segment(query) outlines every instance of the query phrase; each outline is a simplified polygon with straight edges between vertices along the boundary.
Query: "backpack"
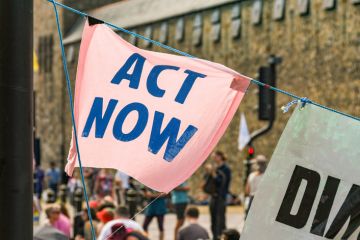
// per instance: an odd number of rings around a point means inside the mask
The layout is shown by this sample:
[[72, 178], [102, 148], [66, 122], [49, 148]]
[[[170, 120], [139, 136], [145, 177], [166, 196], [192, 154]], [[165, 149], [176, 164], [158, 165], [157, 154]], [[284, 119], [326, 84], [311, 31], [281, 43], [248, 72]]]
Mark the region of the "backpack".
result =
[[[217, 194], [217, 189], [214, 177], [212, 175], [208, 174], [206, 177], [206, 180], [204, 185], [203, 186], [203, 191], [208, 194], [212, 196], [216, 196], [218, 193]], [[222, 177], [221, 188], [223, 188], [225, 186], [226, 178], [225, 174], [221, 171], [217, 171], [217, 174], [220, 174]]]
[[206, 176], [205, 183], [203, 186], [203, 191], [208, 194], [211, 195], [215, 195], [216, 193], [216, 186], [215, 179], [209, 174]]

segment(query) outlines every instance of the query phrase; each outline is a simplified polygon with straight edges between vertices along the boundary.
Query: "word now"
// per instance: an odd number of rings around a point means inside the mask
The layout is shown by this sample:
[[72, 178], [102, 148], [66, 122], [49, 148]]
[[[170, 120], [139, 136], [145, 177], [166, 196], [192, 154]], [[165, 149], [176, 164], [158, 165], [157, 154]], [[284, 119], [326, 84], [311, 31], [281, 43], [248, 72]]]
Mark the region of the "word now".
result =
[[[120, 68], [111, 81], [111, 83], [115, 84], [119, 84], [122, 80], [126, 79], [130, 81], [129, 86], [130, 88], [137, 89], [139, 86], [140, 81], [146, 58], [137, 53], [133, 53], [127, 60], [124, 65]], [[153, 96], [157, 97], [161, 97], [165, 94], [165, 90], [160, 88], [157, 83], [159, 75], [164, 71], [178, 71], [180, 68], [176, 66], [166, 65], [157, 65], [152, 68], [149, 74], [147, 80], [147, 89], [149, 93]], [[201, 78], [205, 78], [206, 75], [189, 70], [185, 70], [184, 73], [188, 74], [187, 75], [175, 99], [176, 102], [183, 104], [185, 101], [190, 91], [194, 84], [196, 79]], [[133, 71], [130, 75], [129, 70], [133, 68]]]
[[[170, 162], [175, 158], [185, 145], [197, 131], [196, 127], [189, 125], [179, 139], [177, 139], [181, 123], [181, 120], [172, 117], [164, 129], [163, 126], [164, 113], [155, 111], [148, 147], [148, 151], [154, 154], [157, 154], [167, 140], [166, 148], [163, 159]], [[115, 139], [124, 142], [129, 142], [138, 138], [143, 132], [149, 120], [149, 112], [147, 108], [144, 104], [138, 102], [134, 102], [127, 105], [120, 110], [115, 119], [112, 132]], [[109, 103], [107, 104], [105, 112], [103, 112], [103, 98], [99, 97], [96, 97], [93, 103], [84, 128], [82, 133], [82, 137], [88, 137], [93, 125], [95, 125], [95, 138], [103, 138], [109, 122], [118, 103], [118, 100], [114, 99], [110, 99]], [[123, 130], [124, 121], [131, 112], [137, 112], [138, 118], [133, 128], [130, 132], [126, 133]]]
[[[341, 238], [342, 239], [348, 239], [357, 229], [360, 225], [360, 186], [353, 184], [346, 197], [341, 207], [325, 235], [324, 235], [328, 220], [338, 188], [339, 184], [341, 180], [332, 176], [328, 176], [327, 180], [325, 185], [319, 202], [317, 208], [310, 232], [315, 235], [322, 236], [328, 239], [334, 239], [348, 220], [350, 217], [350, 221], [345, 232]], [[277, 221], [298, 229], [303, 228], [307, 222], [317, 193], [319, 188], [321, 177], [319, 173], [313, 170], [305, 168], [300, 166], [296, 166], [288, 186], [287, 190], [275, 221]], [[304, 179], [307, 183], [306, 188], [298, 210], [297, 214], [293, 215], [290, 213], [299, 190], [301, 183]], [[360, 239], [360, 235], [358, 235], [356, 239]]]

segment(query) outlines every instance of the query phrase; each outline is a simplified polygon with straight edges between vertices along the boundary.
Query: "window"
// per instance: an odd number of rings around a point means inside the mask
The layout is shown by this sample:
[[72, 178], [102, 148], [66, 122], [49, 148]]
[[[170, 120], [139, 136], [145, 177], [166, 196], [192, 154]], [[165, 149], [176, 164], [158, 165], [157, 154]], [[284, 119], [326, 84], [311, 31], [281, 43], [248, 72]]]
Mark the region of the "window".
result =
[[166, 44], [168, 39], [168, 24], [167, 22], [163, 22], [161, 25], [160, 30], [160, 34], [159, 41], [162, 43]]
[[41, 36], [39, 39], [39, 43], [38, 47], [39, 55], [38, 53], [39, 59], [39, 65], [40, 73], [48, 73], [52, 72], [53, 58], [53, 36], [51, 35], [47, 35], [49, 36]]
[[260, 25], [262, 21], [262, 10], [263, 4], [262, 0], [255, 0], [253, 3], [252, 8], [252, 12], [251, 21], [253, 25]]
[[[149, 39], [152, 39], [152, 28], [151, 26], [147, 26], [145, 29], [144, 36]], [[144, 46], [147, 47], [151, 47], [151, 42], [147, 40], [144, 40]]]
[[241, 34], [241, 11], [240, 4], [235, 4], [232, 9], [232, 13], [231, 28], [231, 35], [233, 39], [235, 39], [240, 38]]
[[309, 15], [310, 11], [310, 0], [297, 0], [297, 11], [300, 16], [304, 16]]
[[298, 0], [297, 3], [297, 11], [299, 15], [304, 16], [308, 15], [310, 11], [310, 3], [309, 1], [311, 0]]
[[273, 10], [273, 19], [279, 21], [284, 19], [285, 13], [285, 0], [275, 0]]
[[219, 42], [221, 38], [221, 14], [219, 9], [215, 9], [217, 10], [214, 10], [211, 16], [212, 29], [211, 32], [211, 37], [214, 43], [215, 42]]
[[328, 10], [332, 10], [336, 8], [336, 0], [323, 0], [323, 9]]
[[195, 46], [200, 46], [202, 42], [202, 15], [199, 13], [195, 15], [193, 26], [192, 40], [192, 44]]
[[[129, 41], [132, 45], [136, 46], [137, 44], [137, 40], [139, 39], [135, 36], [131, 34], [129, 37]], [[132, 30], [133, 33], [137, 33], [136, 30]]]
[[184, 18], [182, 17], [177, 20], [176, 27], [175, 39], [179, 42], [183, 41], [184, 40], [185, 26]]

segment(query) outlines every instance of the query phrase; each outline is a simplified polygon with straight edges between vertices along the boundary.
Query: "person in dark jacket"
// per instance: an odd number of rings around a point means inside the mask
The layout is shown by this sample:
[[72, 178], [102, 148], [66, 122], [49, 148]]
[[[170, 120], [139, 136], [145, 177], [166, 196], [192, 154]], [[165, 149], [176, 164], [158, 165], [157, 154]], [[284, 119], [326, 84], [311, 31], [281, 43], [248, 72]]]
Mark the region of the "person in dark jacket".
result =
[[226, 158], [224, 153], [220, 151], [217, 151], [212, 155], [216, 165], [216, 168], [211, 167], [207, 167], [207, 171], [209, 176], [211, 177], [214, 184], [214, 191], [211, 195], [210, 204], [209, 203], [211, 218], [211, 230], [213, 235], [213, 239], [216, 240], [220, 239], [221, 234], [226, 227], [226, 197], [229, 192], [229, 188], [231, 180], [231, 171], [226, 162]]

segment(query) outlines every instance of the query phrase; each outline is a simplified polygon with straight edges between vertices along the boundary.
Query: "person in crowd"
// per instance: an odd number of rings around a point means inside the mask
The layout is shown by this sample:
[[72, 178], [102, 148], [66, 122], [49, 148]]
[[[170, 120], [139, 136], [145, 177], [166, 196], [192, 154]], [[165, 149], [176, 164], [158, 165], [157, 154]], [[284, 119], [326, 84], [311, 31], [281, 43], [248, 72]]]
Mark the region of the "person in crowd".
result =
[[61, 208], [57, 209], [52, 205], [50, 205], [45, 208], [45, 212], [48, 222], [50, 225], [54, 225], [57, 220], [59, 219], [60, 213], [60, 209]]
[[57, 198], [58, 188], [59, 185], [61, 181], [61, 177], [60, 170], [56, 167], [56, 163], [52, 161], [51, 163], [50, 161], [50, 167], [46, 172], [46, 180], [48, 184], [48, 186], [54, 193], [55, 200]]
[[[84, 240], [93, 240], [92, 235], [90, 220], [89, 221], [88, 213], [87, 209], [84, 209], [82, 213], [82, 217], [84, 222], [84, 227], [83, 231], [84, 235]], [[97, 230], [99, 222], [96, 215], [96, 210], [90, 206], [90, 210], [92, 221], [93, 226], [95, 231], [96, 237], [98, 234]]]
[[97, 232], [101, 232], [103, 227], [105, 226], [105, 224], [114, 219], [114, 209], [112, 208], [107, 207], [100, 210], [96, 213], [96, 216], [100, 221], [97, 227]]
[[[220, 151], [216, 151], [213, 155], [213, 158], [217, 167], [215, 168], [211, 165], [207, 165], [206, 172], [207, 170], [207, 182], [205, 183], [204, 190], [210, 193], [210, 201], [209, 208], [210, 206], [211, 224], [211, 230], [213, 235], [213, 239], [215, 240], [219, 239], [223, 230], [226, 229], [226, 196], [228, 196], [231, 179], [231, 172], [230, 168], [226, 165], [226, 158], [224, 153]], [[212, 190], [205, 190], [205, 188], [209, 188]]]
[[143, 228], [147, 234], [148, 232], [148, 227], [154, 217], [158, 218], [157, 219], [159, 232], [160, 232], [159, 236], [159, 240], [163, 240], [164, 238], [164, 218], [167, 211], [165, 195], [161, 193], [157, 193], [149, 189], [144, 189], [144, 195], [148, 200], [151, 204], [146, 208], [145, 213], [145, 219], [143, 224]]
[[104, 238], [100, 238], [100, 237], [97, 239], [101, 239], [118, 240], [125, 240], [126, 235], [130, 232], [128, 228], [122, 223], [116, 223], [111, 226], [109, 235]]
[[40, 221], [40, 217], [42, 210], [41, 206], [40, 201], [34, 193], [33, 198], [33, 224], [35, 225], [39, 225]]
[[107, 195], [100, 201], [101, 203], [101, 205], [112, 205], [112, 208], [115, 208], [116, 205], [112, 196], [108, 195]]
[[248, 177], [245, 189], [245, 195], [249, 197], [249, 202], [248, 206], [246, 210], [246, 217], [248, 213], [252, 202], [259, 185], [260, 182], [265, 171], [267, 166], [267, 162], [266, 157], [262, 155], [258, 155], [256, 158], [256, 162], [255, 160], [256, 166], [255, 171], [252, 172]]
[[97, 197], [101, 199], [108, 195], [112, 196], [113, 186], [113, 182], [114, 178], [109, 169], [101, 169], [97, 176], [94, 188], [95, 193], [97, 196]]
[[120, 171], [117, 171], [115, 175], [115, 180], [114, 195], [116, 199], [117, 205], [123, 205], [125, 201], [125, 194], [126, 192], [129, 188], [129, 176], [126, 174]]
[[46, 208], [45, 212], [50, 224], [51, 225], [55, 228], [62, 232], [68, 237], [70, 238], [71, 230], [71, 224], [70, 219], [65, 216], [65, 215], [61, 213], [61, 209], [59, 205], [57, 204], [53, 204]]
[[110, 240], [148, 240], [148, 238], [146, 237], [141, 233], [137, 231], [135, 231], [127, 227], [125, 224], [121, 223], [115, 223], [111, 228], [111, 233], [109, 237], [107, 238]]
[[205, 228], [204, 228], [198, 224], [199, 212], [198, 208], [194, 207], [191, 207], [186, 210], [186, 220], [190, 224], [185, 227], [181, 228], [179, 231], [176, 239], [179, 240], [202, 240], [209, 239], [209, 237], [208, 233]]
[[43, 192], [43, 197], [42, 197], [45, 202], [45, 203], [49, 204], [57, 202], [56, 201], [55, 195], [53, 190], [49, 188], [47, 189]]
[[98, 237], [98, 240], [104, 240], [108, 238], [111, 234], [112, 232], [111, 230], [115, 225], [122, 224], [127, 228], [133, 230], [140, 231], [138, 232], [143, 232], [143, 228], [136, 222], [130, 219], [129, 212], [128, 208], [124, 206], [118, 206], [115, 211], [115, 216], [114, 220], [112, 220], [106, 223], [102, 229]]
[[34, 170], [34, 192], [39, 200], [41, 200], [41, 197], [43, 190], [45, 175], [45, 174], [40, 165], [36, 165], [35, 169]]
[[69, 220], [70, 218], [70, 216], [68, 208], [67, 208], [65, 203], [60, 203], [59, 207], [60, 206], [61, 215], [62, 214], [68, 218]]
[[174, 239], [176, 239], [178, 231], [179, 231], [180, 227], [184, 224], [185, 218], [185, 210], [189, 201], [188, 192], [190, 189], [187, 183], [185, 182], [184, 182], [173, 190], [171, 194], [172, 204], [174, 205], [175, 211], [177, 218], [177, 220], [174, 233]]
[[78, 170], [74, 171], [73, 176], [68, 179], [67, 187], [68, 191], [68, 194], [71, 202], [75, 207], [75, 192], [79, 189], [81, 189], [81, 193], [83, 191], [82, 188], [83, 188], [82, 183], [80, 179], [80, 176]]
[[224, 230], [221, 237], [221, 240], [239, 240], [240, 238], [240, 233], [235, 229], [226, 229], [228, 230]]
[[[97, 213], [102, 211], [102, 210], [106, 208], [111, 210], [114, 211], [116, 207], [114, 203], [111, 200], [110, 202], [111, 198], [107, 198], [106, 196], [102, 199], [97, 200], [93, 202], [92, 201], [92, 205], [96, 205], [97, 207], [96, 206]], [[93, 203], [97, 202], [96, 203], [96, 204]]]
[[95, 177], [93, 176], [97, 173], [96, 172], [93, 168], [85, 167], [87, 168], [83, 168], [83, 172], [88, 196], [93, 196], [94, 182]]
[[125, 239], [126, 240], [149, 240], [146, 236], [141, 233], [137, 231], [133, 231], [131, 232], [126, 234]]
[[124, 192], [125, 202], [127, 207], [128, 207], [130, 214], [130, 215], [135, 221], [135, 218], [138, 208], [139, 205], [143, 205], [144, 201], [143, 192], [144, 192], [142, 187], [138, 185], [136, 180], [131, 177], [129, 177], [128, 182], [128, 187]]
[[96, 211], [97, 211], [100, 204], [99, 203], [97, 200], [92, 200], [90, 201], [89, 202], [89, 207], [95, 210]]

